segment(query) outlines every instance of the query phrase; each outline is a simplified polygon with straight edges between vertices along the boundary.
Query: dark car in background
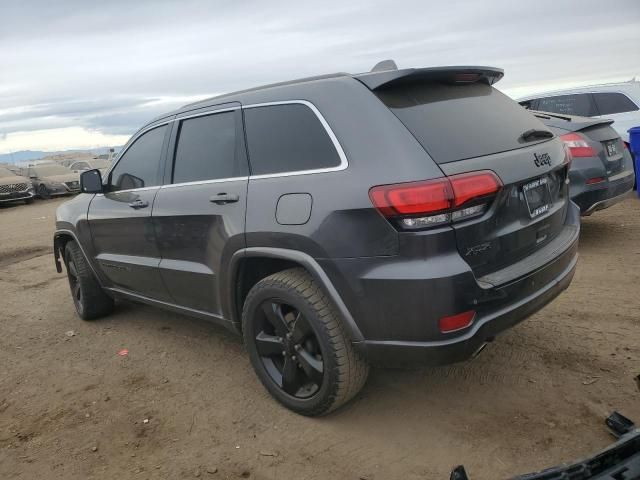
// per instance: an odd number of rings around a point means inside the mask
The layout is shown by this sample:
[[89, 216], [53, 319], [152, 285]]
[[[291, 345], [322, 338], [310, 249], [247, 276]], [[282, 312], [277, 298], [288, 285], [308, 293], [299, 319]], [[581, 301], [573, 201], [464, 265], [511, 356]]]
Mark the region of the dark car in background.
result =
[[61, 165], [54, 163], [43, 163], [29, 166], [26, 171], [37, 193], [40, 198], [47, 199], [53, 196], [76, 194], [80, 192], [79, 174]]
[[285, 406], [304, 415], [321, 415], [341, 406], [358, 392], [367, 378], [369, 364], [389, 366], [437, 365], [465, 360], [479, 353], [496, 335], [540, 310], [569, 285], [576, 267], [580, 212], [570, 200], [567, 181], [570, 158], [562, 142], [535, 117], [493, 87], [504, 71], [487, 67], [447, 67], [398, 70], [390, 61], [368, 73], [327, 75], [257, 88], [201, 101], [159, 117], [135, 133], [104, 180], [98, 169], [81, 173], [83, 194], [57, 208], [54, 248], [57, 270], [65, 266], [78, 316], [88, 320], [110, 313], [117, 298], [132, 299], [216, 322], [242, 335], [255, 371], [267, 390]]
[[632, 158], [627, 146], [612, 126], [613, 120], [564, 115], [538, 111], [530, 111], [553, 132], [561, 138], [571, 153], [572, 161], [569, 173], [571, 198], [580, 208], [582, 215], [586, 216], [615, 204], [624, 199], [633, 189], [635, 178]]

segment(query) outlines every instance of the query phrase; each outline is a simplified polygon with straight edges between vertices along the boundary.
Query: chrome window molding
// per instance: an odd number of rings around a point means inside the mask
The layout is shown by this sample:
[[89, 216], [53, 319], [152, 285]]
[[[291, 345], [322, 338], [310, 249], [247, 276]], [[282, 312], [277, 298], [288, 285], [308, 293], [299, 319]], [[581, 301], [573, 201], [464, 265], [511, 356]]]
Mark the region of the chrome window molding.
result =
[[233, 177], [217, 179], [206, 180], [202, 180], [169, 184], [162, 185], [160, 188], [163, 189], [179, 187], [187, 186], [191, 186], [211, 184], [228, 182], [237, 181], [246, 181], [250, 178], [247, 176], [243, 176], [239, 177]]
[[299, 104], [304, 105], [310, 109], [316, 116], [328, 135], [337, 152], [340, 159], [340, 164], [334, 167], [330, 167], [318, 169], [282, 172], [269, 174], [253, 175], [248, 176], [250, 180], [257, 179], [262, 179], [314, 174], [340, 171], [348, 168], [348, 161], [345, 153], [335, 134], [324, 117], [314, 104], [309, 101], [297, 99], [295, 100], [288, 100], [260, 103], [255, 104], [243, 105], [241, 109], [245, 109], [292, 104]]
[[169, 122], [175, 122], [193, 118], [215, 114], [227, 112], [235, 111], [241, 108], [239, 105], [235, 107], [229, 107], [216, 110], [209, 110], [195, 113], [190, 115], [178, 116]]
[[131, 189], [125, 189], [112, 192], [102, 193], [97, 193], [96, 196], [115, 195], [115, 194], [126, 193], [137, 192], [148, 191], [162, 188], [161, 184], [156, 186], [144, 187], [143, 187]]
[[119, 155], [118, 161], [109, 170], [106, 174], [107, 177], [119, 162], [131, 145], [143, 134], [155, 128], [170, 124], [170, 123], [203, 116], [245, 109], [292, 104], [301, 104], [309, 108], [316, 116], [325, 130], [338, 154], [340, 161], [340, 165], [325, 168], [282, 172], [277, 173], [245, 176], [166, 184], [158, 186], [140, 188], [136, 189], [121, 190], [111, 193], [123, 193], [143, 191], [158, 188], [162, 189], [186, 186], [202, 185], [237, 181], [275, 178], [333, 172], [344, 170], [348, 167], [348, 161], [345, 153], [335, 134], [324, 117], [314, 104], [306, 100], [285, 100], [261, 103], [230, 107], [219, 109], [208, 110], [188, 115], [178, 116], [165, 122], [148, 127], [135, 134]]

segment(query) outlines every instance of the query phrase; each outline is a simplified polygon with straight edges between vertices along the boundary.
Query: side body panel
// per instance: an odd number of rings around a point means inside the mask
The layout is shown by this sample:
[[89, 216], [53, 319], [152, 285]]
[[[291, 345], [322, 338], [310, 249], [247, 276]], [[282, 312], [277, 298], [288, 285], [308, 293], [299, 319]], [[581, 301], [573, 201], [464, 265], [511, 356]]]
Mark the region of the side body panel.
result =
[[[165, 184], [158, 193], [153, 210], [152, 218], [160, 256], [159, 269], [160, 275], [170, 294], [172, 301], [178, 305], [205, 312], [220, 318], [225, 316], [222, 307], [220, 288], [220, 276], [225, 270], [232, 254], [245, 246], [244, 232], [248, 176], [171, 184], [171, 173], [178, 132], [178, 122], [184, 117], [192, 118], [206, 114], [228, 112], [231, 108], [236, 118], [236, 157], [247, 167], [241, 116], [239, 104], [224, 104], [179, 115], [170, 142], [165, 177]], [[219, 200], [222, 196], [231, 200]]]

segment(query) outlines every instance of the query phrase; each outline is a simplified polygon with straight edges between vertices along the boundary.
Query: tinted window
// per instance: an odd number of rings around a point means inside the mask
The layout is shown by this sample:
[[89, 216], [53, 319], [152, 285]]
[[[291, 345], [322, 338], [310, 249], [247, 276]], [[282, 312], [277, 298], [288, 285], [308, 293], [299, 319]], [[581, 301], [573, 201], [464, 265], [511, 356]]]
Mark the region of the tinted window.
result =
[[244, 113], [248, 148], [252, 174], [256, 175], [328, 168], [340, 165], [340, 158], [328, 134], [318, 118], [310, 108], [301, 104], [286, 104], [245, 109]]
[[525, 132], [532, 129], [546, 130], [545, 126], [517, 103], [489, 85], [482, 83], [462, 85], [450, 85], [424, 82], [393, 86], [376, 92], [377, 96], [383, 101], [404, 124], [437, 163], [444, 163], [511, 150], [537, 143], [536, 141], [524, 142], [520, 136]]
[[244, 156], [236, 154], [237, 147], [236, 128], [236, 112], [226, 112], [217, 114], [188, 119], [181, 122], [175, 157], [174, 175], [173, 179], [174, 183], [237, 177], [247, 175], [247, 166]]
[[586, 116], [592, 116], [597, 115], [590, 94], [571, 94], [567, 95], [562, 95], [544, 98], [539, 99], [537, 110], [569, 115]]
[[166, 126], [161, 126], [147, 132], [141, 136], [129, 147], [111, 173], [110, 190], [114, 191], [146, 187], [156, 186], [160, 184], [160, 161]]
[[606, 115], [626, 112], [637, 111], [638, 107], [625, 95], [621, 93], [607, 92], [605, 93], [594, 93], [593, 97], [597, 106], [600, 115]]

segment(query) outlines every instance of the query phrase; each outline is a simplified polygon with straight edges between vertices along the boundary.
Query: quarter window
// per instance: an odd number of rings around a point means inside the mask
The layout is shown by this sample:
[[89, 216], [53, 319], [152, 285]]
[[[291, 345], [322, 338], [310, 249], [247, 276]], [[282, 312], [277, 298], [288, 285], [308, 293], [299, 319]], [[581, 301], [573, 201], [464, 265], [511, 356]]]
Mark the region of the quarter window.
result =
[[230, 178], [247, 175], [248, 169], [245, 156], [238, 153], [238, 141], [236, 133], [236, 112], [225, 112], [216, 114], [181, 120], [175, 157], [173, 180], [174, 183]]
[[621, 93], [613, 92], [604, 92], [602, 93], [594, 93], [593, 96], [600, 115], [607, 115], [633, 111], [638, 111], [638, 106], [625, 95]]
[[244, 115], [248, 149], [252, 175], [258, 175], [321, 169], [340, 166], [340, 157], [327, 132], [317, 116], [308, 106], [301, 104], [284, 104], [244, 109]]
[[110, 177], [110, 191], [115, 191], [156, 186], [160, 184], [160, 162], [162, 151], [162, 147], [166, 130], [166, 125], [155, 128], [141, 135], [126, 151], [112, 171]]
[[536, 109], [542, 111], [569, 115], [588, 116], [598, 115], [591, 99], [591, 94], [569, 94], [543, 98], [539, 99]]

